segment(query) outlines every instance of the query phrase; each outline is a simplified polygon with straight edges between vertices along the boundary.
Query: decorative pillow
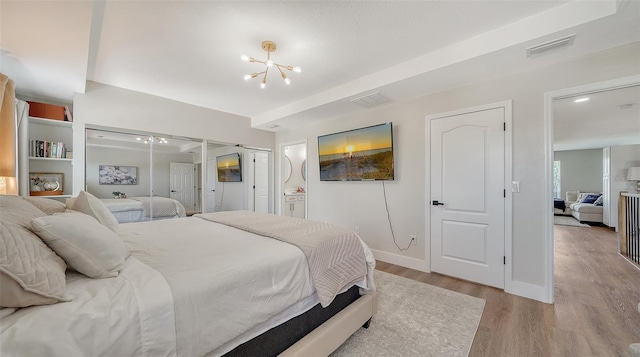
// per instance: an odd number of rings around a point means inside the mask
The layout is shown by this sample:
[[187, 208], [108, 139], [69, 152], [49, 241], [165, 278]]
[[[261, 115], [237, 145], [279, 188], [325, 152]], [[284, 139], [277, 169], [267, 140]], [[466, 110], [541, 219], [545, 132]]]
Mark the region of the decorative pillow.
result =
[[1, 221], [0, 226], [0, 287], [0, 307], [25, 307], [35, 305], [53, 304], [62, 301], [70, 301], [64, 297], [66, 283], [65, 278], [66, 263], [40, 240], [35, 234], [18, 224]]
[[70, 267], [91, 278], [107, 278], [117, 276], [125, 260], [130, 254], [124, 243], [116, 234], [89, 215], [78, 213], [62, 213], [33, 219], [32, 224], [35, 233], [50, 247], [67, 262]]
[[53, 199], [38, 197], [23, 197], [23, 199], [32, 204], [46, 214], [51, 215], [55, 213], [60, 213], [64, 212], [66, 208], [64, 203], [57, 201]]
[[47, 215], [32, 204], [26, 201], [22, 197], [16, 196], [0, 195], [0, 220], [4, 223], [12, 223], [17, 224], [25, 228], [29, 229], [31, 228], [30, 219]]
[[602, 195], [600, 194], [588, 194], [579, 201], [579, 203], [585, 203], [592, 204]]
[[602, 195], [601, 194], [593, 204], [596, 206], [603, 206], [603, 198], [604, 196]]
[[118, 221], [104, 203], [93, 195], [82, 190], [76, 199], [67, 201], [67, 206], [72, 210], [81, 212], [91, 216], [98, 220], [102, 224], [106, 226], [116, 233], [118, 230]]

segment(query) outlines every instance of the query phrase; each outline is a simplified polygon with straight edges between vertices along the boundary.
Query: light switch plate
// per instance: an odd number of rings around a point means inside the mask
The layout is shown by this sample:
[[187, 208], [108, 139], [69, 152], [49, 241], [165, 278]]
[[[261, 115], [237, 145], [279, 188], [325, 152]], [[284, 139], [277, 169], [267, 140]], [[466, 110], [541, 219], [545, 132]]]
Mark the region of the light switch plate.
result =
[[520, 192], [520, 181], [512, 181], [511, 188], [511, 192], [518, 193], [516, 192]]

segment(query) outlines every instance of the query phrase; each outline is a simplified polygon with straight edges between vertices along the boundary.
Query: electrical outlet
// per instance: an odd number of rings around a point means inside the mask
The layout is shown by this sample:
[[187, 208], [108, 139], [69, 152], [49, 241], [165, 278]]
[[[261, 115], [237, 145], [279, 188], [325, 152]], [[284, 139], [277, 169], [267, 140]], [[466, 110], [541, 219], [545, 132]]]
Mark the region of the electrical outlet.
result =
[[410, 241], [411, 245], [417, 245], [417, 239], [416, 235], [410, 235], [411, 243]]
[[357, 226], [355, 228], [355, 233], [358, 234], [360, 233], [360, 228], [361, 227]]

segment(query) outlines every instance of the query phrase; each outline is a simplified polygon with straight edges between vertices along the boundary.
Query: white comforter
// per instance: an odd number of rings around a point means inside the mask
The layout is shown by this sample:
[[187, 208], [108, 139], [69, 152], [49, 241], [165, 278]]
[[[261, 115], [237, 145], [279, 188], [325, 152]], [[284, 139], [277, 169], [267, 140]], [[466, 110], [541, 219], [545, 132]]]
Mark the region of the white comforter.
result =
[[292, 245], [197, 218], [187, 218], [150, 223], [134, 223], [121, 226], [121, 234], [133, 255], [162, 274], [167, 281], [173, 293], [176, 315], [178, 356], [201, 356], [220, 347], [225, 343], [297, 302], [315, 293], [306, 260], [300, 249]]
[[66, 294], [73, 300], [69, 302], [20, 309], [0, 321], [1, 338], [0, 343], [2, 357], [18, 356], [176, 356], [174, 309], [172, 295], [166, 282], [160, 274], [131, 256], [125, 263], [125, 267], [118, 277], [106, 279], [91, 279], [78, 273], [67, 272]]

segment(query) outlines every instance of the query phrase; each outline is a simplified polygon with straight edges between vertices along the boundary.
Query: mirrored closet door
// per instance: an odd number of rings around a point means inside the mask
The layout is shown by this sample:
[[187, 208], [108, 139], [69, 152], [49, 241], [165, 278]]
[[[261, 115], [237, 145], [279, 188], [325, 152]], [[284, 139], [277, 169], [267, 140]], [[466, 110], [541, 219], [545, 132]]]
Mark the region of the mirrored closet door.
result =
[[250, 148], [245, 148], [239, 145], [231, 145], [209, 142], [207, 148], [207, 161], [206, 190], [207, 204], [206, 212], [241, 210], [246, 210], [264, 213], [273, 213], [273, 165], [272, 152], [268, 150]]
[[86, 148], [85, 189], [103, 201], [121, 223], [144, 221], [180, 217], [200, 212], [201, 205], [198, 189], [198, 180], [202, 166], [197, 163], [201, 153], [202, 140], [150, 133], [123, 131], [122, 129], [86, 129]]

